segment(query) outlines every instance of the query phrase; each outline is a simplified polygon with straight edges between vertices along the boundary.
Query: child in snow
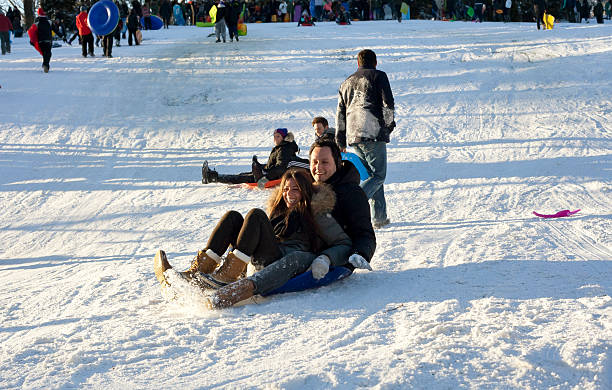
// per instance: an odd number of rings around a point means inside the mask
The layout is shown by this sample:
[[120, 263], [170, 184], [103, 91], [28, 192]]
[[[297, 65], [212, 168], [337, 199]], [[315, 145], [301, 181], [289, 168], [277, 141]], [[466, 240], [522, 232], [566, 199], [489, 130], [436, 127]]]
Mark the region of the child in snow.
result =
[[[190, 268], [179, 274], [186, 279], [194, 282], [204, 289], [218, 289], [206, 303], [209, 308], [225, 308], [254, 295], [269, 292], [283, 285], [293, 277], [304, 272], [310, 267], [314, 278], [321, 279], [328, 273], [330, 265], [337, 266], [347, 264], [351, 248], [351, 240], [330, 213], [334, 209], [336, 197], [331, 186], [321, 183], [313, 185], [311, 176], [307, 171], [290, 169], [282, 175], [281, 185], [269, 198], [267, 215], [262, 209], [253, 209], [244, 217], [236, 211], [229, 211], [221, 218], [209, 239], [206, 247], [198, 252]], [[154, 268], [157, 279], [164, 286], [170, 285], [163, 273], [171, 267], [164, 252], [159, 250], [154, 258]], [[260, 271], [249, 277], [240, 279], [250, 262]], [[223, 262], [221, 257], [232, 244], [232, 248]]]
[[314, 26], [314, 22], [313, 22], [311, 17], [307, 9], [304, 9], [301, 15], [301, 17], [299, 21], [298, 22], [298, 26], [302, 25], [310, 25]]
[[267, 164], [263, 165], [259, 164], [256, 156], [253, 156], [252, 167], [252, 171], [238, 174], [220, 174], [214, 170], [210, 169], [207, 161], [204, 162], [202, 170], [202, 183], [205, 184], [215, 182], [234, 184], [245, 183], [257, 183], [259, 188], [265, 188], [265, 184], [270, 180], [275, 180], [280, 178], [287, 169], [290, 162], [296, 160], [299, 149], [294, 140], [294, 135], [285, 128], [277, 128], [273, 134], [275, 145], [270, 154]]
[[28, 34], [30, 38], [30, 44], [36, 48], [40, 52], [43, 57], [42, 67], [44, 72], [48, 74], [50, 67], [50, 61], [52, 54], [51, 50], [52, 48], [52, 32], [55, 32], [58, 36], [63, 37], [63, 36], [60, 32], [47, 17], [46, 13], [42, 8], [38, 8], [37, 13], [37, 17], [35, 22], [28, 31]]

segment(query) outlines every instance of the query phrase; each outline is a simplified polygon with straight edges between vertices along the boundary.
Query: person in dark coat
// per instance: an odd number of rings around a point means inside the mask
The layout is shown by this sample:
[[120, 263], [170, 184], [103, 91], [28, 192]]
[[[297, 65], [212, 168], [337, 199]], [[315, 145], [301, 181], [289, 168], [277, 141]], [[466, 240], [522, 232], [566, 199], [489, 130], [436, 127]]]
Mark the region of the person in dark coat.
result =
[[603, 18], [604, 8], [602, 3], [601, 0], [598, 0], [593, 10], [595, 16], [598, 24], [603, 24]]
[[546, 0], [535, 0], [534, 3], [534, 12], [536, 19], [537, 25], [537, 29], [540, 30], [540, 25], [544, 23], [543, 20], [544, 13], [547, 11], [547, 7]]
[[163, 1], [160, 8], [160, 16], [162, 17], [164, 24], [164, 28], [168, 29], [169, 27], [170, 20], [172, 13], [172, 5], [171, 5], [169, 0], [163, 0]]
[[48, 74], [50, 67], [50, 60], [52, 56], [52, 32], [55, 32], [58, 36], [62, 36], [60, 32], [47, 17], [46, 13], [42, 8], [38, 8], [37, 13], [37, 17], [34, 24], [30, 28], [28, 32], [29, 35], [31, 30], [37, 37], [37, 42], [30, 41], [31, 45], [36, 47], [36, 43], [43, 57], [42, 67], [44, 72]]
[[230, 42], [235, 38], [237, 42], [239, 41], [238, 34], [238, 23], [242, 7], [238, 0], [233, 0], [229, 6], [226, 12], [226, 18], [225, 16], [227, 27], [229, 32]]
[[139, 19], [135, 10], [131, 9], [128, 16], [127, 20], [128, 36], [128, 45], [132, 47], [132, 37], [136, 45], [139, 45], [140, 43], [136, 37], [136, 32], [140, 26]]
[[349, 263], [354, 267], [367, 269], [376, 249], [376, 238], [371, 221], [370, 207], [365, 193], [360, 186], [360, 174], [352, 163], [341, 159], [341, 151], [337, 144], [329, 139], [315, 141], [312, 145], [309, 152], [310, 170], [315, 182], [321, 182], [331, 185], [336, 195], [337, 201], [331, 214], [338, 222], [351, 239], [352, 247]]
[[263, 165], [258, 162], [256, 156], [253, 157], [252, 166], [252, 171], [238, 174], [220, 174], [214, 170], [210, 169], [206, 160], [202, 168], [202, 183], [205, 184], [216, 182], [232, 184], [249, 183], [257, 183], [259, 188], [265, 188], [265, 184], [269, 181], [279, 179], [287, 169], [290, 162], [296, 160], [299, 149], [294, 140], [294, 135], [285, 128], [279, 128], [274, 131], [274, 141], [275, 145], [269, 156], [267, 164]]
[[590, 12], [591, 12], [591, 8], [587, 0], [583, 0], [580, 11], [581, 18], [580, 22], [581, 24], [583, 18], [584, 19], [586, 20], [586, 23], [589, 23]]

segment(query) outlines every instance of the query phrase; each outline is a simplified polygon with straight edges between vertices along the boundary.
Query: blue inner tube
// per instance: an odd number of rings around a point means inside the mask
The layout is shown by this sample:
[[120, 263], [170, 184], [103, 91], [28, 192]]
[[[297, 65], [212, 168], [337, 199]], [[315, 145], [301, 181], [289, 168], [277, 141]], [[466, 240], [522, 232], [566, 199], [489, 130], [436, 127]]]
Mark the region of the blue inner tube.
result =
[[94, 4], [91, 8], [88, 14], [88, 23], [92, 31], [97, 35], [106, 35], [111, 33], [117, 25], [119, 20], [119, 11], [117, 6], [110, 0], [101, 0]]

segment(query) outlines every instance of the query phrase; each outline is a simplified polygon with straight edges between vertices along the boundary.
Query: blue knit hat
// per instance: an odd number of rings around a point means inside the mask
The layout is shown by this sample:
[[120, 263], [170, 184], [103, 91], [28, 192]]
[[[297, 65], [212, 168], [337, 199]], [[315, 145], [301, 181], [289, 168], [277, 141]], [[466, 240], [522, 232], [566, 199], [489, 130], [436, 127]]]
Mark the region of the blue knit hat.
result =
[[288, 132], [287, 128], [278, 128], [273, 132], [281, 134], [284, 139], [287, 136]]

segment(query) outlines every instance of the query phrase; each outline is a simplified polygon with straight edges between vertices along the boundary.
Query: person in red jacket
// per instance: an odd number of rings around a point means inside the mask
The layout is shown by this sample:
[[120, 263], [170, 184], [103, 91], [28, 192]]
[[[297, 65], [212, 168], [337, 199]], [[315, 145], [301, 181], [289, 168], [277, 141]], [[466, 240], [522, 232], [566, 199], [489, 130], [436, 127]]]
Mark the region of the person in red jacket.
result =
[[2, 10], [0, 10], [0, 43], [2, 55], [4, 55], [11, 52], [10, 41], [10, 36], [9, 31], [13, 30], [12, 24], [9, 18], [5, 16]]
[[93, 34], [87, 23], [88, 14], [85, 5], [80, 8], [81, 12], [76, 16], [76, 24], [79, 34], [81, 38], [82, 52], [82, 57], [87, 57], [88, 53], [92, 58], [94, 55], [94, 43]]

